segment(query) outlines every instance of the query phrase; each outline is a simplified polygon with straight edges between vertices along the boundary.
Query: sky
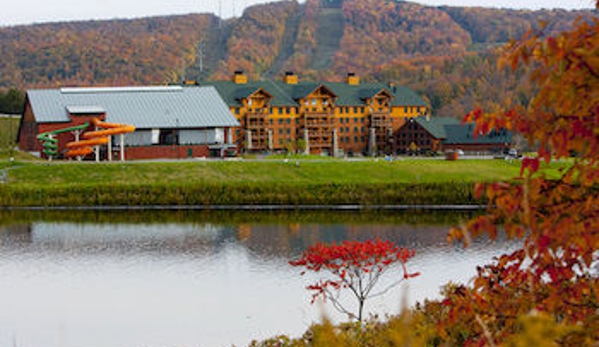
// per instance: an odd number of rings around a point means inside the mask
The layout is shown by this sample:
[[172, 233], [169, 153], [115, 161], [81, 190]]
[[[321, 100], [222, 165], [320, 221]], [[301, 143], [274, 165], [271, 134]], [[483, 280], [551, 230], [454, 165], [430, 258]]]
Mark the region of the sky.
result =
[[[124, 18], [133, 18], [162, 15], [197, 13], [210, 13], [221, 14], [225, 18], [241, 15], [243, 8], [251, 5], [268, 2], [264, 0], [4, 0], [0, 8], [0, 26], [8, 26], [37, 23], [79, 20]], [[416, 2], [428, 5], [479, 6], [538, 9], [545, 8], [584, 9], [593, 8], [593, 0], [494, 0], [490, 2], [482, 0], [416, 0]]]

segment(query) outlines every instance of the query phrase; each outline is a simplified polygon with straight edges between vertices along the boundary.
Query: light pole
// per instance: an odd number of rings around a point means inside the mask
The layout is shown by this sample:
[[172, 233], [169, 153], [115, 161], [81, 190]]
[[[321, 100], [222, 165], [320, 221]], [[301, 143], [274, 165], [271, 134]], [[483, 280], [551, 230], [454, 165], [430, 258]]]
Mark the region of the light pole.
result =
[[177, 159], [180, 160], [180, 148], [179, 129], [179, 121], [178, 116], [175, 120], [176, 124], [175, 135], [174, 140], [176, 141], [177, 155]]

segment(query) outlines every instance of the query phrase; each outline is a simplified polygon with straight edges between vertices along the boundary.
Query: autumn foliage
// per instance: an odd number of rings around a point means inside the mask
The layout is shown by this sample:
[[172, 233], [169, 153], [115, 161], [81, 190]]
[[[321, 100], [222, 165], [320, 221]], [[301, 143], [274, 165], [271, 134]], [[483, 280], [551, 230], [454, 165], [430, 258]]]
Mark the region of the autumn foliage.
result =
[[[599, 284], [597, 270], [599, 239], [599, 19], [590, 22], [579, 21], [575, 30], [552, 37], [542, 37], [542, 31], [530, 31], [523, 40], [511, 43], [501, 63], [515, 69], [522, 63], [532, 68], [531, 79], [539, 91], [528, 104], [497, 113], [486, 113], [478, 109], [467, 116], [465, 121], [477, 121], [476, 133], [505, 128], [522, 133], [531, 146], [538, 147], [538, 155], [522, 160], [521, 177], [510, 183], [498, 183], [478, 186], [477, 191], [490, 199], [488, 213], [472, 220], [465, 226], [451, 230], [452, 239], [464, 242], [483, 233], [495, 237], [501, 229], [510, 237], [524, 239], [522, 248], [498, 258], [493, 264], [480, 267], [471, 288], [460, 286], [451, 289], [445, 301], [446, 313], [439, 326], [441, 335], [449, 339], [451, 330], [458, 324], [467, 327], [463, 344], [467, 346], [497, 345], [522, 328], [517, 319], [533, 312], [541, 312], [549, 316], [553, 322], [577, 325], [580, 330], [563, 338], [560, 344], [582, 346], [591, 341], [599, 341]], [[567, 160], [569, 164], [558, 179], [549, 179], [543, 172], [543, 164], [554, 160]]]
[[[418, 273], [409, 273], [406, 267], [407, 261], [414, 255], [414, 251], [398, 247], [390, 241], [383, 241], [378, 239], [365, 241], [345, 241], [341, 243], [324, 244], [318, 243], [307, 248], [300, 259], [290, 262], [291, 266], [302, 267], [309, 271], [326, 274], [316, 283], [308, 286], [307, 289], [313, 292], [313, 301], [320, 297], [331, 302], [336, 309], [361, 322], [365, 300], [369, 298], [381, 295], [404, 280], [418, 275]], [[395, 263], [400, 263], [403, 272], [394, 283], [381, 291], [375, 292], [375, 287], [384, 273]], [[358, 302], [358, 312], [353, 314], [339, 299], [339, 293], [342, 289], [346, 289], [354, 295]]]
[[[512, 239], [522, 239], [521, 247], [494, 260], [491, 264], [479, 266], [470, 285], [449, 284], [442, 290], [442, 299], [420, 303], [412, 310], [385, 322], [370, 322], [360, 331], [327, 325], [313, 327], [303, 338], [293, 341], [268, 341], [257, 346], [301, 346], [320, 347], [333, 345], [354, 346], [583, 346], [595, 347], [599, 342], [599, 19], [577, 21], [575, 29], [556, 35], [546, 35], [545, 28], [530, 30], [522, 40], [511, 42], [504, 53], [499, 66], [515, 70], [523, 67], [529, 70], [530, 82], [537, 92], [501, 111], [489, 112], [478, 109], [468, 114], [465, 121], [476, 121], [475, 134], [487, 133], [495, 129], [507, 129], [520, 133], [538, 153], [522, 160], [520, 176], [511, 181], [477, 185], [477, 195], [485, 195], [489, 202], [487, 212], [450, 231], [449, 240], [466, 244], [483, 233], [494, 239], [502, 232]], [[549, 177], [543, 169], [547, 162], [561, 160], [563, 168], [559, 177]]]

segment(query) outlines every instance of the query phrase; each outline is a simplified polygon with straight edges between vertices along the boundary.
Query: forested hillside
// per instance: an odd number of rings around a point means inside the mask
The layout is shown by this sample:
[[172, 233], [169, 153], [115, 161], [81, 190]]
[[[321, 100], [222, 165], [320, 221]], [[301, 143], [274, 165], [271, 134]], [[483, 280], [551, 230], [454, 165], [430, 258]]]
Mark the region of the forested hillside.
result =
[[[570, 27], [577, 18], [595, 16], [589, 11], [527, 11], [480, 8], [432, 7], [412, 3], [387, 0], [307, 0], [301, 4], [295, 1], [284, 1], [247, 8], [242, 17], [223, 21], [213, 15], [201, 14], [121, 20], [73, 22], [0, 28], [0, 89], [62, 86], [69, 85], [129, 85], [178, 83], [185, 79], [227, 79], [234, 70], [243, 70], [253, 78], [278, 78], [284, 71], [293, 70], [304, 79], [340, 80], [347, 72], [355, 72], [367, 80], [394, 81], [409, 84], [426, 96], [437, 111], [452, 114], [468, 107], [488, 91], [505, 89], [516, 98], [524, 92], [516, 81], [506, 79], [505, 74], [495, 69], [495, 56], [492, 49], [538, 25], [540, 21], [547, 21], [546, 33], [553, 33]], [[461, 98], [458, 105], [453, 104], [456, 98]]]
[[163, 83], [169, 79], [172, 70], [179, 68], [192, 52], [196, 44], [201, 41], [217, 18], [210, 15], [188, 15], [125, 20], [73, 22], [12, 27], [0, 29], [0, 45], [2, 49], [2, 56], [0, 60], [0, 86], [15, 86], [19, 87], [73, 85], [79, 84], [108, 85]]

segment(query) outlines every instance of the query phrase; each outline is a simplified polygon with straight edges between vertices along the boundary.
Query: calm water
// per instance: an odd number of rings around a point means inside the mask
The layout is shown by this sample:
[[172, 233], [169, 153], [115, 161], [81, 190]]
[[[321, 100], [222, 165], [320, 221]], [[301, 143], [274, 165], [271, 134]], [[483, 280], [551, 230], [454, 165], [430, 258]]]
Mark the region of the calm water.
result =
[[[465, 282], [474, 274], [476, 265], [489, 261], [495, 255], [514, 246], [506, 241], [493, 244], [481, 241], [466, 250], [447, 244], [445, 238], [448, 226], [468, 216], [399, 213], [382, 215], [323, 213], [315, 214], [258, 214], [154, 212], [140, 213], [64, 213], [54, 213], [1, 215], [4, 226], [0, 226], [0, 347], [118, 347], [215, 346], [246, 345], [253, 339], [260, 339], [283, 333], [298, 337], [312, 323], [326, 313], [335, 320], [346, 319], [323, 305], [310, 305], [310, 295], [303, 289], [313, 277], [299, 276], [299, 270], [288, 265], [289, 260], [298, 257], [306, 246], [315, 242], [378, 237], [392, 240], [403, 246], [416, 249], [417, 255], [409, 264], [409, 270], [422, 272], [421, 276], [367, 305], [368, 312], [382, 314], [398, 312], [402, 302], [414, 302], [437, 297], [441, 285], [449, 281]], [[399, 272], [393, 272], [384, 280], [390, 284]]]

